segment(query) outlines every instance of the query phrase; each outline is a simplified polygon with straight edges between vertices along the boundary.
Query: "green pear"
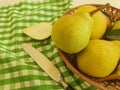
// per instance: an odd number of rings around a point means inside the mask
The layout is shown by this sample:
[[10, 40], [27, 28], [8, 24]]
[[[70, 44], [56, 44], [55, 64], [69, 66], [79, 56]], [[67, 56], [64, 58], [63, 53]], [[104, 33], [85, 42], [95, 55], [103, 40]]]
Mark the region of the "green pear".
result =
[[59, 19], [56, 22], [53, 26], [51, 34], [51, 37], [56, 46], [60, 49], [67, 53], [72, 54], [77, 53], [84, 49], [87, 45], [90, 39], [93, 23], [93, 19], [88, 12], [81, 12], [78, 16], [76, 13], [76, 15], [71, 14], [63, 16]]

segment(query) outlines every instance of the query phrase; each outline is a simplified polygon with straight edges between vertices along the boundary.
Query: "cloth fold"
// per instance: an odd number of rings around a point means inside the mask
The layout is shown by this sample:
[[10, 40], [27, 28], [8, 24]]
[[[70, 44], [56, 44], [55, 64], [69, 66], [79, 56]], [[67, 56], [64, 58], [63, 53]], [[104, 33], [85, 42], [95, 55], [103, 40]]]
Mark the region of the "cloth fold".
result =
[[81, 79], [79, 78], [66, 67], [63, 61], [59, 55], [56, 47], [52, 41], [51, 38], [45, 39], [47, 40], [39, 41], [35, 40], [25, 35], [22, 31], [25, 28], [29, 26], [34, 25], [41, 22], [50, 22], [54, 23], [64, 12], [72, 7], [71, 2], [73, 1], [69, 0], [48, 0], [45, 2], [21, 2], [17, 4], [10, 6], [0, 7], [0, 90], [63, 90], [63, 87], [59, 84], [54, 81], [37, 65], [27, 53], [25, 53], [21, 46], [22, 43], [27, 43], [31, 44], [40, 51], [60, 70], [62, 75], [67, 83], [75, 89], [78, 90], [96, 90], [96, 89]]

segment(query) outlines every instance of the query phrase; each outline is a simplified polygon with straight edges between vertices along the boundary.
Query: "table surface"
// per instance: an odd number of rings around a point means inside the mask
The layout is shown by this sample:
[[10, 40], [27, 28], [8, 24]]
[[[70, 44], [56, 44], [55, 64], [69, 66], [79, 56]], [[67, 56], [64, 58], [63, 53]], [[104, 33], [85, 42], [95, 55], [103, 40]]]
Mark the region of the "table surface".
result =
[[[92, 4], [90, 3], [97, 4], [102, 4], [109, 3], [113, 6], [119, 8], [120, 8], [120, 0], [73, 0], [73, 6], [76, 6], [84, 4]], [[0, 0], [0, 6], [4, 6], [13, 4], [17, 3], [21, 1], [30, 1], [28, 2], [32, 1], [36, 2], [37, 1], [41, 1], [41, 2], [45, 0]]]
[[90, 3], [95, 4], [102, 4], [109, 3], [113, 6], [119, 8], [120, 8], [120, 0], [73, 0], [73, 5], [76, 6], [83, 4], [92, 4]]

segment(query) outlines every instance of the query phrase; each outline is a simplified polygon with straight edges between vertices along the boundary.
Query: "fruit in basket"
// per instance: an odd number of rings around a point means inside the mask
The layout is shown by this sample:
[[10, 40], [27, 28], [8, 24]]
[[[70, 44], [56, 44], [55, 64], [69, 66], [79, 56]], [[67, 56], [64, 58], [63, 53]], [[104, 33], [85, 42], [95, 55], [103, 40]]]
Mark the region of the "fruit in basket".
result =
[[90, 40], [90, 41], [87, 47], [77, 55], [77, 64], [80, 70], [84, 73], [91, 76], [96, 77], [104, 77], [112, 73], [117, 65], [120, 55], [119, 54], [119, 50], [117, 46], [110, 41], [103, 40], [97, 39], [94, 39]]
[[106, 77], [95, 80], [98, 82], [102, 82], [112, 80], [120, 80], [120, 64], [118, 64], [118, 65], [115, 72], [110, 75]]
[[115, 22], [112, 27], [112, 30], [119, 29], [120, 29], [120, 20], [119, 20]]
[[53, 26], [52, 32], [51, 33], [51, 37], [56, 46], [62, 50], [67, 53], [74, 54], [72, 53], [76, 53], [80, 51], [87, 46], [88, 42], [89, 42], [92, 28], [93, 24], [93, 19], [88, 12], [81, 12], [80, 15], [75, 15], [71, 14], [63, 16], [56, 21], [56, 22]]
[[[119, 53], [120, 53], [120, 41], [119, 40], [113, 40], [113, 41], [110, 41], [114, 43], [118, 48], [119, 49]], [[120, 54], [119, 55], [120, 55]]]
[[112, 40], [114, 41], [110, 41], [113, 42], [120, 50], [120, 41], [118, 40]]
[[105, 36], [107, 39], [116, 40], [120, 40], [120, 20], [116, 21], [106, 33]]
[[[107, 16], [106, 16], [100, 11], [97, 12], [92, 16], [94, 21], [93, 27], [91, 35], [91, 39], [97, 39], [102, 37], [106, 31], [107, 27], [107, 24], [109, 27], [110, 22]], [[98, 8], [92, 5], [83, 5], [81, 6], [76, 10], [75, 10], [74, 14], [76, 14], [80, 15], [80, 11], [81, 12], [85, 11], [88, 12], [92, 11]]]

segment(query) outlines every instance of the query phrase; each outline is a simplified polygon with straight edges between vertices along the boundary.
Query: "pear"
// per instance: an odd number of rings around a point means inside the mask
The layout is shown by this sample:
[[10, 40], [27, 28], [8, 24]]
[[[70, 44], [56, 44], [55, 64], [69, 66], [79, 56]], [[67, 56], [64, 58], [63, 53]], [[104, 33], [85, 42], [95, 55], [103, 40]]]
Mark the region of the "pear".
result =
[[120, 20], [119, 20], [115, 22], [114, 22], [109, 30], [106, 32], [105, 37], [106, 39], [113, 40], [120, 40]]
[[119, 54], [120, 56], [120, 41], [118, 40], [112, 40], [111, 42], [115, 44], [116, 46], [117, 48], [118, 46]]
[[84, 73], [90, 76], [95, 77], [103, 77], [107, 76], [113, 72], [116, 67], [119, 60], [120, 55], [119, 54], [119, 50], [118, 48], [113, 42], [105, 40], [96, 39], [92, 39], [92, 41], [91, 39], [88, 45], [84, 50], [79, 53], [78, 52], [77, 59], [77, 64], [80, 70]]
[[120, 64], [118, 64], [118, 65], [115, 72], [110, 75], [106, 77], [95, 80], [98, 82], [101, 82], [113, 80], [120, 80]]
[[[105, 33], [108, 26], [110, 26], [110, 21], [107, 16], [106, 16], [100, 11], [97, 12], [92, 16], [94, 21], [93, 27], [91, 35], [91, 39], [95, 39], [102, 38], [102, 37]], [[98, 8], [96, 7], [95, 6], [86, 4], [87, 5], [82, 5], [76, 10], [75, 10], [74, 14], [79, 14], [79, 13], [84, 11], [89, 12], [93, 11], [94, 10]]]
[[70, 54], [77, 53], [86, 47], [90, 39], [92, 27], [93, 25], [93, 20], [89, 13], [87, 12], [82, 12], [78, 15], [75, 15], [71, 14], [63, 16], [57, 20], [55, 24], [53, 26], [51, 34], [51, 37], [53, 41], [57, 47], [65, 52]]
[[112, 30], [120, 29], [120, 20], [119, 20], [115, 22], [112, 27]]
[[110, 5], [108, 4], [105, 5], [94, 10], [90, 12], [83, 11], [78, 14], [71, 14], [62, 16], [61, 18], [57, 20], [55, 24], [53, 26], [51, 34], [51, 37], [56, 46], [63, 51], [70, 54], [78, 53], [79, 52], [85, 48], [89, 42], [91, 35], [91, 34], [93, 27], [94, 22], [92, 16], [93, 15], [98, 11]]

